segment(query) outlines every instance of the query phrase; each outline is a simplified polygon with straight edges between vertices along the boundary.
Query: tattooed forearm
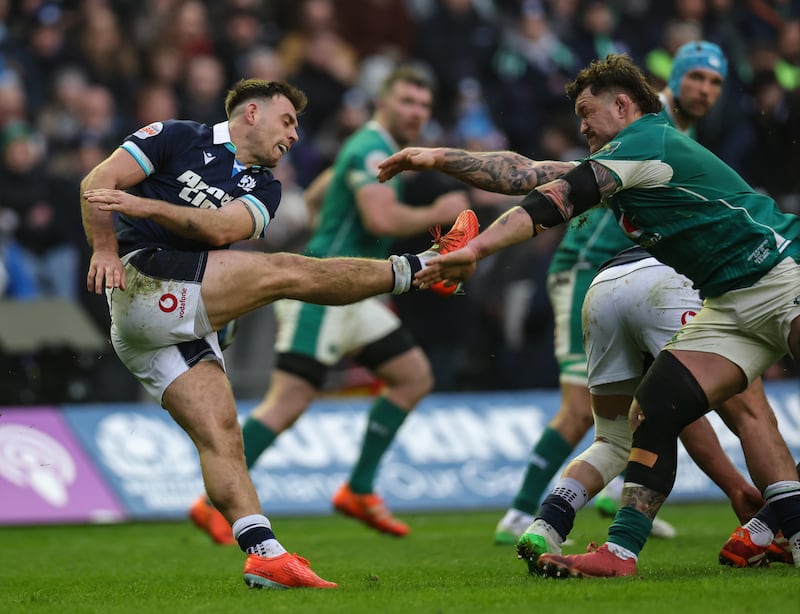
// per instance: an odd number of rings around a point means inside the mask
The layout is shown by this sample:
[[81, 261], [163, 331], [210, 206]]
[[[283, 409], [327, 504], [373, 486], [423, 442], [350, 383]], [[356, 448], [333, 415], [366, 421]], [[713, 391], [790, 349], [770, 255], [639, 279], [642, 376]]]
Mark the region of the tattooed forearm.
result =
[[640, 485], [626, 485], [623, 489], [621, 501], [622, 507], [633, 507], [646, 516], [652, 521], [655, 516], [666, 499], [666, 495], [655, 491]]
[[525, 194], [535, 187], [561, 176], [573, 168], [573, 164], [562, 162], [537, 162], [514, 152], [507, 151], [499, 152], [469, 152], [462, 150], [451, 150], [446, 153], [444, 163], [439, 170], [464, 182], [475, 187], [489, 191], [513, 195]]
[[574, 209], [574, 205], [569, 197], [570, 193], [570, 186], [565, 180], [555, 180], [540, 188], [539, 191], [548, 198], [558, 211], [564, 221], [570, 220]]
[[568, 172], [576, 167], [570, 162], [547, 161], [543, 161], [534, 163], [534, 169], [536, 173], [537, 181], [537, 185], [541, 185], [562, 177]]
[[601, 164], [590, 161], [590, 165], [594, 173], [597, 184], [602, 199], [614, 193], [617, 189], [619, 184], [611, 171], [606, 167]]

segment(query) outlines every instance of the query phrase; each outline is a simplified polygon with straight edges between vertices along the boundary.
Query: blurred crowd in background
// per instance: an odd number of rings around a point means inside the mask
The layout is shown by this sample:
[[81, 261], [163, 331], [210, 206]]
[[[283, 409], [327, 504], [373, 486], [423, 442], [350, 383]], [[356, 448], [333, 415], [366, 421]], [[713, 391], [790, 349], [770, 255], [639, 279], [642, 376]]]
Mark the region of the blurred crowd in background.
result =
[[[436, 111], [421, 143], [479, 150], [511, 149], [537, 159], [576, 159], [587, 153], [563, 86], [587, 63], [608, 53], [629, 53], [659, 89], [667, 82], [673, 52], [684, 42], [702, 38], [720, 44], [731, 65], [721, 101], [699, 128], [699, 140], [736, 169], [757, 189], [770, 193], [787, 212], [800, 210], [800, 0], [62, 0], [0, 0], [0, 296], [9, 301], [59, 297], [79, 304], [104, 333], [109, 323], [105, 301], [84, 290], [89, 252], [80, 222], [79, 181], [130, 133], [150, 122], [171, 118], [191, 119], [211, 124], [225, 120], [223, 100], [227, 89], [240, 78], [286, 79], [307, 92], [310, 102], [301, 119], [301, 139], [275, 171], [285, 190], [278, 215], [264, 241], [241, 246], [245, 249], [300, 251], [308, 234], [309, 219], [301, 192], [333, 160], [344, 139], [370, 117], [373, 97], [384, 75], [398, 63], [412, 63], [429, 72], [436, 86]], [[435, 364], [438, 391], [554, 387], [559, 374], [553, 357], [552, 314], [545, 290], [546, 269], [560, 236], [556, 231], [502, 252], [483, 263], [464, 296], [445, 299], [421, 292], [398, 298], [395, 305]], [[267, 308], [248, 325], [245, 321], [231, 353], [231, 376], [241, 396], [260, 396], [268, 385], [273, 332]], [[423, 205], [455, 184], [437, 173], [405, 176], [408, 202]], [[470, 196], [484, 227], [517, 200], [472, 190]], [[103, 371], [111, 396], [137, 398], [141, 393], [123, 368]], [[397, 246], [400, 251], [423, 249], [431, 239], [423, 235]], [[770, 377], [794, 376], [789, 364], [776, 366]]]

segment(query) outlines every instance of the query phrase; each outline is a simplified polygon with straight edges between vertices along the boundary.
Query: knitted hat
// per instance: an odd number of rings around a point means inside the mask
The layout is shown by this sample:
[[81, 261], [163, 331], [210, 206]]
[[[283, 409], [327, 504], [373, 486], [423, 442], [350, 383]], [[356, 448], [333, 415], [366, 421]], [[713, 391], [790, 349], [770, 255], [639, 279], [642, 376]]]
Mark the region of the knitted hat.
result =
[[675, 54], [668, 83], [670, 90], [677, 96], [682, 78], [688, 71], [698, 68], [707, 69], [719, 73], [723, 80], [727, 74], [727, 59], [718, 45], [705, 41], [692, 41], [681, 46]]

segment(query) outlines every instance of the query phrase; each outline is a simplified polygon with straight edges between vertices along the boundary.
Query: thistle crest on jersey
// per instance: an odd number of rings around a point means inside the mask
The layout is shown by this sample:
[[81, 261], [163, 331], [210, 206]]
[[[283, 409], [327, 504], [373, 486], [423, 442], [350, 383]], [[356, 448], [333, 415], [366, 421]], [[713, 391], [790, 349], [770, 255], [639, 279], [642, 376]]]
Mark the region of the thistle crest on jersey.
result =
[[249, 175], [247, 175], [242, 177], [238, 183], [238, 187], [249, 193], [256, 187], [256, 182], [255, 178]]

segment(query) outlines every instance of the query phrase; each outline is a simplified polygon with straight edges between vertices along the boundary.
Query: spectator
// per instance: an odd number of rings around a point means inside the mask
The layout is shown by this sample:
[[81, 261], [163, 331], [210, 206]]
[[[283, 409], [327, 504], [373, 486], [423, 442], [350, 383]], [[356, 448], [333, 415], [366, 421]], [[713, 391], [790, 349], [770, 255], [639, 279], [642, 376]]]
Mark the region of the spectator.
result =
[[666, 86], [671, 69], [672, 58], [679, 47], [688, 42], [702, 39], [702, 31], [700, 25], [693, 21], [681, 21], [672, 19], [668, 22], [663, 30], [662, 47], [654, 48], [647, 53], [644, 59], [645, 68], [649, 80], [655, 89], [659, 90]]
[[62, 168], [71, 164], [70, 159], [80, 138], [81, 127], [80, 122], [81, 108], [89, 86], [85, 72], [78, 67], [70, 66], [61, 69], [55, 77], [52, 96], [45, 104], [38, 115], [37, 127], [48, 142], [49, 166]]
[[783, 22], [780, 28], [777, 43], [780, 56], [775, 66], [775, 74], [780, 84], [788, 91], [796, 91], [800, 86], [800, 18]]
[[415, 44], [415, 30], [416, 26], [407, 2], [403, 0], [339, 0], [335, 3], [340, 33], [344, 39], [351, 42], [360, 60], [373, 55], [388, 55], [400, 62], [413, 56]]
[[0, 183], [3, 187], [2, 207], [16, 216], [17, 224], [14, 236], [20, 248], [19, 253], [26, 277], [33, 279], [36, 285], [36, 296], [49, 296], [76, 299], [79, 286], [79, 250], [77, 246], [80, 234], [80, 225], [78, 193], [73, 186], [67, 187], [64, 182], [43, 172], [41, 163], [44, 157], [43, 140], [28, 124], [15, 123], [6, 127], [2, 133], [3, 167]]
[[23, 46], [22, 52], [17, 54], [20, 69], [26, 75], [24, 80], [29, 110], [34, 116], [53, 96], [52, 85], [58, 72], [68, 65], [76, 61], [77, 53], [67, 41], [67, 25], [63, 10], [55, 3], [47, 2], [41, 4], [37, 10], [31, 14], [29, 24], [19, 34], [27, 44]]
[[571, 107], [563, 93], [565, 84], [578, 68], [577, 58], [571, 51], [554, 33], [539, 2], [524, 2], [520, 18], [515, 28], [505, 33], [501, 46], [492, 62], [492, 78], [486, 89], [494, 116], [502, 129], [508, 135], [510, 149], [524, 153], [532, 153], [537, 146], [542, 130], [551, 114], [559, 110], [570, 111]]
[[177, 91], [183, 77], [186, 63], [178, 46], [169, 41], [165, 41], [145, 50], [143, 57], [143, 80], [160, 83], [172, 88]]
[[79, 109], [79, 119], [81, 139], [91, 139], [108, 144], [117, 142], [124, 131], [112, 92], [107, 88], [101, 85], [91, 85], [84, 93]]
[[430, 65], [438, 83], [437, 104], [434, 115], [447, 124], [452, 120], [450, 114], [457, 95], [459, 83], [466, 78], [484, 79], [500, 36], [499, 26], [490, 18], [478, 11], [473, 0], [438, 0], [434, 13], [420, 21], [417, 28], [417, 56]]
[[26, 94], [20, 77], [16, 71], [11, 69], [7, 69], [0, 71], [0, 130], [10, 123], [17, 121], [27, 121], [29, 117]]
[[786, 172], [786, 168], [796, 168], [800, 161], [800, 102], [780, 85], [774, 72], [762, 71], [755, 75], [750, 86], [752, 97], [749, 121], [743, 123], [750, 128], [747, 133], [748, 140], [741, 144], [744, 151], [758, 151], [760, 155], [748, 157], [747, 163], [747, 177], [753, 186], [773, 196], [784, 211], [798, 213], [797, 200], [800, 193], [800, 182], [795, 174]]
[[577, 41], [576, 37], [580, 35], [578, 28], [580, 16], [581, 5], [587, 4], [581, 0], [547, 0], [546, 5], [550, 23], [552, 29], [561, 40], [568, 41]]
[[[157, 121], [162, 121], [179, 116], [179, 100], [174, 90], [165, 84], [156, 82], [146, 83], [138, 90], [135, 102], [133, 121], [129, 125], [126, 132], [132, 132], [141, 127]], [[92, 165], [87, 171], [94, 167]]]
[[[355, 53], [333, 28], [316, 31], [305, 42], [305, 52], [293, 81], [309, 94], [309, 105], [304, 117], [303, 127], [312, 135], [316, 133], [329, 115], [336, 112], [341, 104], [342, 97], [346, 91], [355, 85], [358, 75], [358, 66]], [[320, 0], [307, 0], [312, 4]]]
[[123, 30], [116, 14], [108, 7], [96, 7], [87, 14], [86, 19], [78, 33], [79, 44], [83, 59], [83, 64], [91, 82], [104, 86], [110, 91], [114, 98], [115, 106], [125, 112], [132, 112], [131, 102], [134, 98], [139, 81], [140, 73], [139, 59], [135, 49]]
[[226, 74], [223, 64], [218, 58], [212, 55], [197, 55], [187, 60], [185, 75], [180, 90], [179, 116], [184, 117], [191, 117], [200, 122], [212, 125], [225, 120], [224, 105], [224, 99], [227, 88]]
[[188, 60], [192, 56], [213, 54], [215, 50], [213, 38], [210, 27], [207, 5], [199, 0], [187, 0], [177, 4], [174, 9], [172, 17], [166, 24], [161, 33], [161, 40], [171, 40], [179, 49], [184, 60]]
[[221, 25], [215, 47], [218, 51], [217, 55], [223, 63], [228, 80], [232, 82], [240, 78], [251, 78], [255, 76], [241, 71], [244, 58], [255, 49], [274, 45], [278, 39], [278, 33], [274, 25], [267, 21], [262, 13], [257, 7], [238, 6], [229, 4], [223, 8], [218, 18]]
[[617, 20], [611, 5], [608, 1], [600, 0], [592, 0], [584, 6], [581, 17], [579, 33], [572, 42], [572, 47], [579, 58], [578, 62], [583, 66], [595, 59], [605, 58], [609, 53], [626, 53], [633, 56], [630, 46], [619, 37], [616, 30]]
[[257, 46], [239, 57], [236, 62], [234, 68], [234, 78], [238, 80], [240, 78], [257, 78], [267, 80], [284, 80], [286, 77], [286, 72], [279, 55], [275, 49], [267, 46]]

